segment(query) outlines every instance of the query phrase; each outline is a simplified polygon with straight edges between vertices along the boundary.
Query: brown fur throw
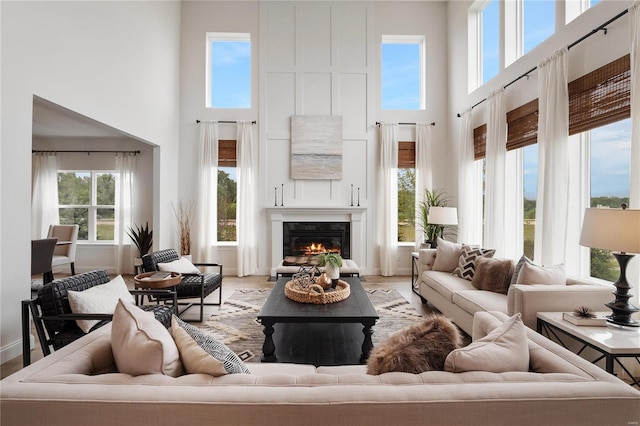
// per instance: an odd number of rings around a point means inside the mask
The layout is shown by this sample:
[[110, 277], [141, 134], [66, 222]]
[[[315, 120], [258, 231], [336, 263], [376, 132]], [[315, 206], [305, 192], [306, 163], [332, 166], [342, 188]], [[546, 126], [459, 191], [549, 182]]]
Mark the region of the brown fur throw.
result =
[[438, 314], [432, 314], [420, 323], [408, 327], [393, 334], [386, 340], [373, 349], [368, 359], [367, 366], [367, 373], [375, 375], [393, 371], [399, 372], [418, 373], [426, 371], [444, 371], [444, 363], [447, 356], [451, 351], [460, 347], [462, 340], [457, 327], [445, 316]]

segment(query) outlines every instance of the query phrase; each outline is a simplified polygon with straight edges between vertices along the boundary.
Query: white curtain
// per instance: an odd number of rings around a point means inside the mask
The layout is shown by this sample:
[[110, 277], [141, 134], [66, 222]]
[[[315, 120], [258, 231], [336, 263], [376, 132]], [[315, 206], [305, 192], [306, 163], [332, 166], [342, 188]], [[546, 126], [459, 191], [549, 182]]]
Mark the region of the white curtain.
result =
[[[126, 232], [133, 224], [133, 191], [134, 179], [137, 162], [137, 156], [133, 153], [116, 153], [116, 170], [118, 174], [117, 186], [115, 196], [115, 218], [114, 229], [115, 251], [115, 265], [117, 274], [130, 273], [126, 268], [130, 266], [132, 257], [136, 255], [137, 251], [133, 243], [128, 236]], [[131, 246], [135, 250], [132, 256]]]
[[474, 244], [481, 245], [482, 239], [482, 166], [480, 161], [475, 161], [472, 121], [472, 110], [468, 109], [461, 114], [459, 137], [458, 142], [459, 147], [458, 156], [458, 213], [459, 217], [458, 234], [458, 241], [468, 244]]
[[57, 156], [53, 153], [33, 153], [33, 160], [32, 187], [32, 206], [31, 210], [32, 218], [32, 239], [37, 239], [46, 238], [50, 224], [59, 224], [59, 214], [58, 205]]
[[397, 248], [398, 244], [397, 221], [398, 208], [397, 195], [398, 134], [398, 123], [380, 123], [380, 134], [381, 160], [378, 174], [380, 179], [380, 199], [379, 212], [380, 222], [379, 231], [381, 276], [391, 276], [395, 274], [395, 268], [397, 261]]
[[[630, 199], [630, 208], [636, 209], [640, 209], [640, 1], [636, 0], [629, 9], [631, 80], [631, 124], [632, 128], [631, 143]], [[640, 260], [631, 261], [627, 271], [628, 279], [634, 290], [634, 296], [632, 302], [637, 306], [640, 302]]]
[[237, 122], [237, 236], [238, 249], [237, 254], [238, 270], [237, 275], [240, 277], [256, 273], [258, 268], [257, 245], [257, 229], [256, 218], [258, 213], [255, 206], [256, 192], [256, 179], [257, 173], [255, 163], [255, 155], [253, 143], [253, 131], [251, 122]]
[[566, 250], [569, 192], [569, 166], [568, 121], [569, 116], [567, 74], [567, 55], [568, 49], [564, 48], [538, 64], [539, 86], [538, 151], [538, 182], [536, 208], [535, 245], [534, 257], [537, 262], [546, 265], [564, 263]]
[[[432, 157], [432, 127], [430, 123], [416, 123], [415, 162], [415, 217], [418, 218], [420, 210], [419, 207], [424, 198], [425, 189], [433, 189], [432, 178], [432, 165], [431, 161]], [[424, 233], [416, 226], [415, 235], [416, 248], [418, 248], [424, 237]]]
[[504, 89], [499, 89], [489, 95], [487, 99], [488, 105], [488, 115], [486, 145], [486, 167], [484, 221], [484, 247], [495, 249], [498, 257], [506, 257], [504, 241], [506, 237], [504, 228], [505, 222], [506, 172], [506, 141], [507, 135], [506, 112], [504, 100]]
[[200, 122], [199, 157], [199, 190], [198, 199], [197, 230], [196, 235], [197, 239], [195, 259], [205, 262], [211, 262], [215, 260], [213, 250], [213, 246], [217, 238], [217, 184], [218, 162], [218, 122]]

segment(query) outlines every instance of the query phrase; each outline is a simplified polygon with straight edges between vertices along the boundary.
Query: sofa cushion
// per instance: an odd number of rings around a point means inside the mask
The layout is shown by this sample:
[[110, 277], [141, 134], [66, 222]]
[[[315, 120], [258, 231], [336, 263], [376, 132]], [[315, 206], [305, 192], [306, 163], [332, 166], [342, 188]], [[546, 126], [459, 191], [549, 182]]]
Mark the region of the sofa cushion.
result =
[[561, 264], [548, 267], [540, 266], [530, 263], [524, 263], [521, 268], [517, 278], [517, 284], [523, 284], [530, 285], [534, 284], [557, 285], [566, 285], [566, 275], [564, 265]]
[[529, 350], [526, 329], [521, 319], [520, 314], [516, 314], [507, 321], [496, 328], [484, 337], [475, 341], [463, 348], [452, 351], [445, 361], [445, 370], [458, 373], [469, 371], [486, 371], [498, 373], [513, 371], [527, 372], [529, 368]]
[[472, 290], [477, 291], [473, 286], [470, 281], [454, 276], [447, 272], [433, 271], [424, 271], [422, 275], [422, 280], [424, 284], [430, 287], [449, 301], [449, 302], [453, 302], [453, 293], [465, 290]]
[[507, 295], [490, 291], [478, 290], [462, 290], [453, 294], [452, 301], [453, 303], [471, 315], [477, 312], [490, 311], [498, 311], [507, 314]]
[[452, 273], [454, 275], [471, 281], [475, 272], [475, 260], [479, 257], [492, 257], [495, 253], [495, 249], [486, 249], [475, 246], [463, 245], [460, 254], [457, 266]]
[[192, 264], [189, 260], [182, 256], [180, 259], [171, 262], [165, 263], [158, 263], [157, 266], [159, 271], [173, 272], [183, 274], [200, 274], [200, 270]]
[[529, 258], [524, 255], [523, 254], [517, 263], [516, 263], [510, 283], [510, 285], [513, 285], [517, 283], [517, 279], [520, 271], [525, 263], [532, 264], [534, 263]]
[[241, 373], [250, 374], [250, 372], [240, 358], [223, 343], [214, 338], [200, 329], [185, 322], [174, 316], [172, 319], [171, 331], [177, 346], [185, 369], [188, 374], [195, 374], [200, 373], [215, 376], [221, 376], [227, 374]]
[[486, 290], [503, 294], [507, 294], [511, 279], [513, 275], [514, 267], [513, 261], [506, 259], [500, 259], [480, 256], [475, 261], [475, 272], [472, 279], [472, 285], [480, 290]]
[[[78, 314], [113, 314], [119, 299], [123, 299], [128, 303], [136, 303], [133, 297], [129, 292], [125, 282], [121, 275], [119, 275], [107, 283], [92, 287], [83, 291], [75, 291], [69, 290], [67, 293], [69, 304], [72, 312]], [[78, 326], [84, 333], [88, 333], [94, 326], [101, 322], [101, 320], [92, 320], [78, 319], [76, 322]]]
[[462, 248], [462, 244], [449, 242], [439, 237], [437, 239], [437, 247], [436, 258], [432, 268], [434, 271], [451, 272], [456, 268], [460, 256], [460, 252]]
[[147, 374], [162, 374], [176, 377], [184, 373], [178, 349], [169, 331], [156, 319], [152, 313], [145, 312], [134, 305], [119, 300], [113, 316], [111, 334], [111, 343], [114, 359], [119, 372], [135, 376]]
[[426, 371], [443, 371], [445, 358], [454, 349], [460, 347], [462, 339], [456, 326], [444, 315], [432, 314], [419, 323], [405, 328], [393, 334], [374, 348], [367, 361], [367, 373], [374, 375], [390, 372], [404, 372], [417, 374]]

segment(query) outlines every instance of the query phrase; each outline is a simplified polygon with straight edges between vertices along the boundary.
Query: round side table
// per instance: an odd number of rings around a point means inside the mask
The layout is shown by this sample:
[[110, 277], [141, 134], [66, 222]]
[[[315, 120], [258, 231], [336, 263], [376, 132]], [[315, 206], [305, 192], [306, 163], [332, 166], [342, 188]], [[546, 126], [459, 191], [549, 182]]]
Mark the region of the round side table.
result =
[[[139, 274], [134, 277], [135, 289], [152, 290], [160, 290], [174, 288], [174, 306], [176, 314], [178, 311], [176, 303], [175, 291], [174, 287], [181, 283], [182, 277], [180, 273], [171, 272], [170, 275], [164, 278], [153, 278], [151, 277], [158, 272], [148, 272]], [[136, 294], [136, 305], [138, 302], [138, 297]], [[144, 294], [142, 297], [142, 304], [144, 301]], [[150, 300], [151, 302], [151, 296], [149, 295]]]

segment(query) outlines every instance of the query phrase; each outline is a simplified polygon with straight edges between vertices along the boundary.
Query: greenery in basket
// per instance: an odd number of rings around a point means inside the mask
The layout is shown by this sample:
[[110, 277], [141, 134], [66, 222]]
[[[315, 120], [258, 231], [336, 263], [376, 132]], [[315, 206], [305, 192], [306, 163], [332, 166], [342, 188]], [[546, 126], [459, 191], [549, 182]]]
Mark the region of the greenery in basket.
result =
[[325, 266], [328, 264], [336, 269], [342, 267], [342, 257], [337, 253], [321, 253], [316, 256], [318, 262], [318, 266]]
[[153, 231], [149, 229], [148, 223], [147, 221], [144, 227], [136, 225], [130, 226], [126, 232], [138, 249], [140, 257], [148, 253], [152, 246], [153, 242]]

